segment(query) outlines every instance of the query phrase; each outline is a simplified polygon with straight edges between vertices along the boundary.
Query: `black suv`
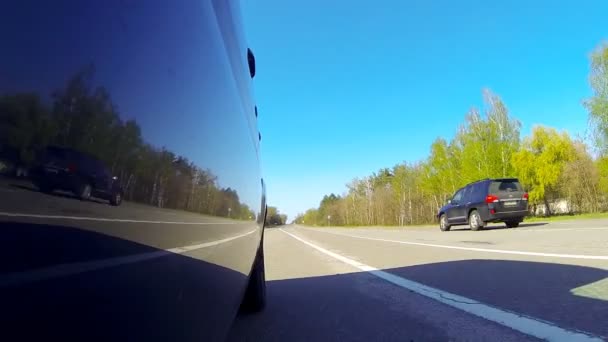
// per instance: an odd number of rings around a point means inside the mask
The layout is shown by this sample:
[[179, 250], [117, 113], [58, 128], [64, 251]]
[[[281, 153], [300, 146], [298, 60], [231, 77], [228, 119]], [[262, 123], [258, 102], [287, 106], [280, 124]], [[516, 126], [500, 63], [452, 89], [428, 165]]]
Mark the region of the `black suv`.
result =
[[446, 205], [441, 208], [437, 216], [442, 231], [449, 231], [452, 225], [469, 225], [471, 229], [475, 231], [481, 229], [489, 222], [504, 222], [508, 228], [517, 227], [528, 213], [528, 195], [523, 189], [518, 179], [514, 178], [505, 178], [503, 179], [485, 179], [467, 185], [456, 192]]
[[102, 198], [109, 201], [111, 205], [118, 206], [122, 203], [123, 192], [117, 180], [109, 171], [101, 161], [85, 153], [62, 147], [50, 146], [40, 153], [31, 171], [31, 175], [33, 182], [41, 191], [50, 193], [54, 190], [64, 190], [71, 191], [84, 201], [92, 197]]

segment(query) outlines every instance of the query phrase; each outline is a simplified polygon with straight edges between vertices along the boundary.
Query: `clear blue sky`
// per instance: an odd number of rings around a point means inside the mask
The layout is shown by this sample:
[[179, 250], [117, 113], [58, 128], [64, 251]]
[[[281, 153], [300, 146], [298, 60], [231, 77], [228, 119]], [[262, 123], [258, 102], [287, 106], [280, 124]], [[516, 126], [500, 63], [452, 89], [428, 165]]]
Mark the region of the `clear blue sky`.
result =
[[263, 140], [263, 170], [267, 184], [269, 202], [293, 218], [297, 213], [316, 206], [325, 193], [344, 193], [346, 183], [355, 177], [366, 176], [382, 167], [390, 167], [402, 161], [417, 161], [426, 158], [431, 143], [437, 137], [451, 138], [471, 106], [482, 106], [481, 91], [486, 86], [501, 96], [513, 116], [523, 123], [523, 135], [528, 133], [533, 125], [542, 124], [568, 130], [571, 134], [585, 134], [588, 114], [580, 102], [592, 93], [588, 84], [589, 54], [601, 41], [608, 38], [608, 1], [437, 1], [384, 0], [380, 1], [294, 1], [242, 0], [242, 8], [248, 40], [257, 60], [256, 92]]

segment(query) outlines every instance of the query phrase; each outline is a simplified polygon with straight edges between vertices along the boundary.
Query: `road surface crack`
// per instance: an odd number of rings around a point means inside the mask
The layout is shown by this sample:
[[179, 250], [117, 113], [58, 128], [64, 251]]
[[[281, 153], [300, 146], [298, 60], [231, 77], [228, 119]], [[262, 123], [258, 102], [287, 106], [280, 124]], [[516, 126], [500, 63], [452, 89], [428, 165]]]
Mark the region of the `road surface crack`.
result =
[[442, 298], [446, 300], [452, 301], [453, 302], [465, 304], [469, 304], [473, 305], [480, 304], [479, 302], [471, 302], [458, 300], [450, 297], [446, 297], [443, 293], [436, 293]]

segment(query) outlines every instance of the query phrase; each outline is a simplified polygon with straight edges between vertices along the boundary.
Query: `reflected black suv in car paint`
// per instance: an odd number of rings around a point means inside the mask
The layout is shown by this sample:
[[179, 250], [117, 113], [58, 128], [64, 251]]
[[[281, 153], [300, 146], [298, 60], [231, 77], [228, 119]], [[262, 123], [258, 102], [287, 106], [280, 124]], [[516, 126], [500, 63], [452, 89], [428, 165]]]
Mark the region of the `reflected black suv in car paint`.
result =
[[111, 205], [116, 206], [122, 204], [123, 192], [116, 176], [112, 176], [107, 167], [100, 161], [88, 154], [71, 149], [54, 146], [49, 146], [43, 150], [30, 173], [34, 183], [41, 191], [49, 193], [55, 190], [65, 190], [70, 191], [83, 200], [87, 200], [92, 197], [96, 197], [108, 200]]
[[[2, 306], [0, 341], [224, 341], [237, 313], [263, 310], [266, 294], [263, 241], [266, 212], [265, 186], [260, 169], [260, 135], [254, 94], [255, 58], [245, 37], [238, 1], [216, 0], [194, 1], [80, 1], [68, 0], [46, 1], [21, 0], [3, 3], [0, 19], [0, 29], [4, 34], [0, 56], [0, 145], [14, 152], [29, 170], [39, 167], [38, 172], [19, 179], [0, 175], [0, 302]], [[81, 174], [85, 179], [105, 167], [103, 182], [113, 181], [113, 186], [99, 185], [91, 179], [91, 192], [120, 188], [124, 202], [114, 208], [64, 196], [49, 196], [34, 188], [36, 183], [44, 190], [67, 187], [83, 196], [83, 185], [70, 177], [87, 168], [80, 160], [84, 154], [91, 158], [87, 163], [100, 163]], [[70, 154], [64, 157], [37, 158], [35, 153], [49, 146], [62, 147], [49, 154]]]
[[504, 178], [502, 179], [485, 179], [470, 184], [458, 190], [445, 206], [439, 209], [438, 217], [441, 231], [449, 231], [452, 225], [469, 225], [472, 230], [478, 230], [484, 227], [489, 222], [504, 222], [508, 228], [517, 227], [528, 213], [528, 195], [523, 189], [518, 179], [514, 178]]

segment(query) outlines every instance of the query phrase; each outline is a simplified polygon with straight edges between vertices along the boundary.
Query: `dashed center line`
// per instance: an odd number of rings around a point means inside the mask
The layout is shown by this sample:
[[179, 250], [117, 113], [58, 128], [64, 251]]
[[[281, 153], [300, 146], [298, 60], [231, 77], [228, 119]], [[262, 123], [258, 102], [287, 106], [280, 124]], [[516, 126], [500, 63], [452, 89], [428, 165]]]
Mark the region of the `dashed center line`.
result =
[[441, 290], [386, 272], [341, 255], [316, 245], [287, 231], [279, 229], [284, 233], [305, 244], [337, 260], [398, 286], [468, 313], [535, 337], [549, 341], [602, 341], [602, 339], [587, 333], [568, 330], [560, 327], [555, 324], [531, 317], [497, 308], [478, 301]]

